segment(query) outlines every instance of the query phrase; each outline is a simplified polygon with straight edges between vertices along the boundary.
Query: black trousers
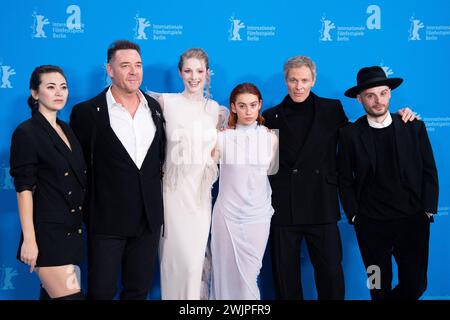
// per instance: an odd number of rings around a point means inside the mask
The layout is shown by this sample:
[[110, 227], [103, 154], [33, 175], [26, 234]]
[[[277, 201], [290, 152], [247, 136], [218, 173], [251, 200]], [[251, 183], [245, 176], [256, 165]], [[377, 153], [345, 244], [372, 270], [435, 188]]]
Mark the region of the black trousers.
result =
[[343, 300], [345, 293], [345, 286], [343, 272], [341, 264], [342, 258], [342, 248], [339, 230], [336, 223], [331, 224], [315, 225], [277, 226], [271, 226], [271, 246], [272, 264], [276, 299], [303, 300], [303, 296], [301, 280], [300, 255], [300, 246], [303, 239], [305, 239], [312, 264], [314, 268], [315, 282], [319, 300]]
[[91, 234], [88, 240], [89, 249], [88, 264], [88, 299], [95, 300], [109, 300], [113, 299], [117, 291], [117, 283], [120, 269], [121, 271], [123, 289], [120, 295], [120, 300], [146, 300], [152, 281], [160, 236], [160, 231], [151, 233], [145, 222], [145, 228], [142, 229], [138, 236], [132, 237], [127, 237], [111, 235]]
[[[428, 249], [429, 245], [430, 221], [424, 212], [407, 218], [390, 221], [381, 221], [372, 219], [359, 214], [355, 219], [355, 230], [364, 265], [368, 271], [371, 299], [376, 300], [407, 300], [420, 298], [427, 286]], [[398, 285], [392, 290], [392, 255], [398, 265]], [[376, 268], [380, 270], [379, 284], [377, 287]]]

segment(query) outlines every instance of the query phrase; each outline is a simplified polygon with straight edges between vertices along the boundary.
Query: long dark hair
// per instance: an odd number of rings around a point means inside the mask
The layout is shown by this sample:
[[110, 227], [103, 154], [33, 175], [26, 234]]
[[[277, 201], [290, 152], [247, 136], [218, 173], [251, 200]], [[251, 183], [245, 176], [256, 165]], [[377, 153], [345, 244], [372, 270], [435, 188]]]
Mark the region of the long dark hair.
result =
[[[229, 101], [230, 105], [230, 111], [231, 109], [231, 105], [235, 103], [238, 95], [246, 93], [252, 94], [258, 97], [258, 101], [262, 102], [262, 96], [258, 88], [252, 83], [241, 83], [236, 86], [232, 91], [230, 95]], [[237, 113], [231, 112], [229, 117], [228, 126], [230, 128], [236, 128], [237, 119]], [[264, 125], [264, 119], [259, 112], [258, 116], [256, 120], [259, 125]]]
[[[37, 92], [41, 83], [41, 75], [49, 73], [58, 73], [62, 75], [66, 79], [63, 69], [58, 66], [50, 65], [42, 65], [35, 68], [31, 75], [29, 89]], [[38, 105], [38, 100], [34, 99], [31, 94], [28, 98], [27, 102], [33, 115], [38, 109], [39, 103]]]

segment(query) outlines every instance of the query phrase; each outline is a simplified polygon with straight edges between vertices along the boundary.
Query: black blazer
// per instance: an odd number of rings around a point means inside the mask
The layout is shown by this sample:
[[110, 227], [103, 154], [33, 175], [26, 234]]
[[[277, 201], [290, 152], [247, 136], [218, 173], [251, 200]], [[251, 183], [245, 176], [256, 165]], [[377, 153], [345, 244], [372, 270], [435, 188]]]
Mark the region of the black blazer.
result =
[[[421, 200], [424, 212], [437, 213], [439, 187], [438, 186], [438, 176], [432, 149], [424, 123], [417, 120], [405, 124], [398, 115], [392, 114], [398, 160], [401, 180], [405, 187], [412, 191]], [[364, 183], [368, 183], [366, 178], [371, 169], [375, 173], [376, 163], [376, 156], [373, 135], [365, 115], [352, 124], [340, 130], [338, 158], [339, 170], [340, 195], [343, 208], [350, 222], [357, 213], [361, 191]]]
[[322, 98], [311, 92], [315, 111], [312, 125], [309, 133], [295, 163], [291, 166], [283, 165], [284, 149], [283, 144], [289, 143], [295, 138], [294, 129], [289, 126], [283, 110], [287, 97], [279, 105], [264, 111], [265, 125], [272, 129], [279, 129], [280, 168], [278, 173], [270, 177], [272, 189], [272, 204], [275, 210], [272, 220], [273, 225], [317, 224], [332, 223], [340, 219], [340, 214], [337, 185], [338, 185], [337, 176], [336, 153], [339, 129], [347, 124], [348, 120], [344, 112], [341, 102], [338, 100]]
[[163, 207], [161, 185], [161, 169], [164, 158], [165, 143], [164, 120], [160, 106], [157, 101], [145, 94], [156, 129], [155, 136], [142, 165], [139, 170], [116, 135], [110, 125], [106, 96], [107, 88], [97, 96], [90, 100], [76, 105], [72, 110], [70, 123], [82, 146], [88, 169], [88, 194], [85, 205], [89, 208], [89, 217], [88, 222], [91, 232], [105, 234], [127, 236], [137, 235], [142, 227], [143, 215], [148, 223], [151, 231], [159, 231], [163, 222]]
[[33, 114], [32, 118], [20, 124], [13, 133], [11, 146], [10, 161], [10, 173], [14, 180], [16, 192], [27, 190], [33, 191], [33, 218], [36, 225], [42, 222], [65, 224], [68, 229], [81, 228], [83, 205], [86, 183], [86, 168], [81, 148], [74, 134], [68, 125], [62, 121], [56, 120], [65, 133], [70, 143], [72, 151], [66, 145], [42, 114], [38, 111]]

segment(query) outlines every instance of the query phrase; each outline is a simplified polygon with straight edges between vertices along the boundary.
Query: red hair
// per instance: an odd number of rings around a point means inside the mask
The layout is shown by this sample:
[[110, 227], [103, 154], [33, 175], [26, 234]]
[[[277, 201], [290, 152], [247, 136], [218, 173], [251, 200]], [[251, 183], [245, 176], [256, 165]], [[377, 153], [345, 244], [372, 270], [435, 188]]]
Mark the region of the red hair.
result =
[[[250, 83], [241, 83], [236, 86], [232, 91], [230, 95], [229, 101], [230, 105], [230, 111], [231, 109], [231, 105], [236, 103], [238, 95], [248, 93], [257, 96], [258, 100], [262, 103], [262, 96], [258, 88], [254, 84]], [[228, 127], [233, 129], [236, 127], [237, 119], [237, 114], [231, 111], [228, 123]], [[264, 124], [264, 119], [259, 112], [256, 120], [259, 125]]]

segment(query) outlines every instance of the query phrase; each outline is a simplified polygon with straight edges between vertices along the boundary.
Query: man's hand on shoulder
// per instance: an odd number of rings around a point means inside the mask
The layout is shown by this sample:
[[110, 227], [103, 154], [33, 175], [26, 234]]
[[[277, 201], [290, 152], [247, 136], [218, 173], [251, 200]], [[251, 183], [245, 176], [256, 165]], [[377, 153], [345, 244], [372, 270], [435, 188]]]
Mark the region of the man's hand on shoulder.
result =
[[396, 113], [402, 117], [402, 121], [405, 123], [414, 121], [415, 120], [420, 120], [420, 118], [417, 114], [417, 113], [412, 111], [409, 107], [406, 107], [401, 109]]

